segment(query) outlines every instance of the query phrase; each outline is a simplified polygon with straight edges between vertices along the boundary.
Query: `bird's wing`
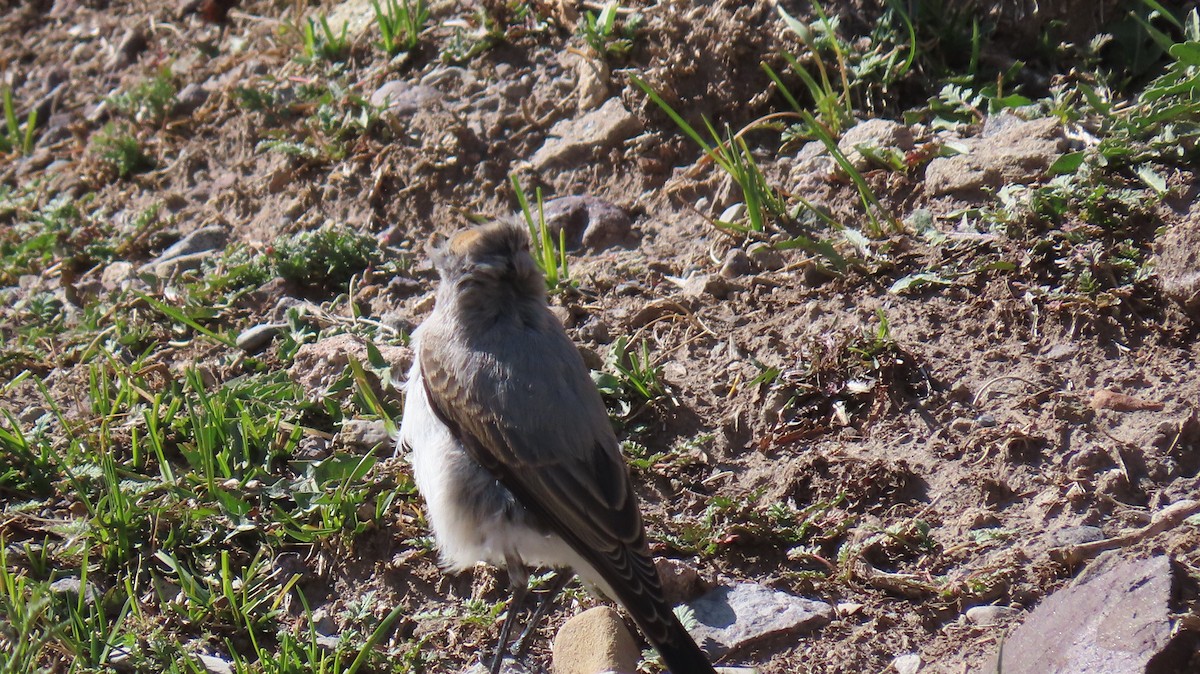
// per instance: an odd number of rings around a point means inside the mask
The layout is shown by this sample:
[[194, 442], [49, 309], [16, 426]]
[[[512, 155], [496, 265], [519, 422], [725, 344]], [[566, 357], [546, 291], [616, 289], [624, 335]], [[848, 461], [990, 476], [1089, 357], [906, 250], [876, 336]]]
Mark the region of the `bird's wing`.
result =
[[[592, 565], [626, 608], [646, 619], [645, 631], [667, 631], [673, 616], [662, 595], [661, 583], [646, 546], [640, 513], [632, 487], [603, 406], [582, 362], [528, 361], [529, 367], [541, 368], [526, 378], [519, 361], [514, 367], [443, 367], [442, 360], [422, 350], [421, 372], [430, 405], [474, 459], [491, 472], [536, 517], [546, 524]], [[473, 383], [462, 380], [462, 372], [472, 372]], [[562, 341], [578, 356], [564, 334]], [[531, 387], [533, 380], [542, 385], [539, 391]], [[561, 364], [558, 372], [545, 371]], [[652, 642], [659, 635], [647, 633]]]

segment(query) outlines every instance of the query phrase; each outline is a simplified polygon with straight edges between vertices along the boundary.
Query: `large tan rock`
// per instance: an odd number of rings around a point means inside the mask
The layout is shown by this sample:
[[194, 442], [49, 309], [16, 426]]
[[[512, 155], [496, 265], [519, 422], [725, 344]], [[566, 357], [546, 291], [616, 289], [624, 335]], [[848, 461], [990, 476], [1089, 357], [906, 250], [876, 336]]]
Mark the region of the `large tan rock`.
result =
[[640, 649], [617, 612], [612, 607], [602, 606], [591, 609], [575, 616], [565, 623], [555, 637], [552, 649], [552, 674], [600, 674], [604, 672], [614, 672], [620, 674], [633, 674], [640, 659]]

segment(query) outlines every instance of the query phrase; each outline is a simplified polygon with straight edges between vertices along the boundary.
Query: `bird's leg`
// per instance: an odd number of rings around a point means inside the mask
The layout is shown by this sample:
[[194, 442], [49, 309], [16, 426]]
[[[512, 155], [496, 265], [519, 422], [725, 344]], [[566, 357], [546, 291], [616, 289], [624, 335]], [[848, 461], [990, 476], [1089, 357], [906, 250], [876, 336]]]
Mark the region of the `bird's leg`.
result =
[[555, 600], [565, 587], [575, 576], [574, 572], [567, 569], [558, 569], [550, 584], [543, 592], [543, 596], [535, 611], [528, 621], [525, 629], [516, 641], [514, 655], [520, 658], [526, 653], [538, 626], [553, 605]]
[[529, 572], [519, 557], [510, 553], [506, 558], [506, 565], [510, 581], [511, 598], [506, 617], [502, 625], [498, 644], [490, 668], [490, 674], [498, 674], [501, 668], [503, 659], [508, 650], [507, 645], [513, 622], [528, 592], [528, 586]]

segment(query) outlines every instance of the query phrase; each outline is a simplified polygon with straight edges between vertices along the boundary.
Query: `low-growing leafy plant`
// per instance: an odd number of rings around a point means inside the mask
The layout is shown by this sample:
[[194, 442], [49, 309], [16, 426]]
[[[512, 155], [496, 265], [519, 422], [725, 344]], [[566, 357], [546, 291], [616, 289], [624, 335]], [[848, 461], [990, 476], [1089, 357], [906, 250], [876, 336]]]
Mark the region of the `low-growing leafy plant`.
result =
[[163, 67], [156, 75], [110, 97], [108, 101], [114, 108], [136, 123], [147, 123], [160, 124], [167, 119], [177, 102], [177, 90], [172, 72], [169, 67]]
[[309, 232], [302, 232], [275, 242], [269, 254], [271, 262], [278, 275], [288, 280], [307, 286], [321, 288], [330, 288], [342, 285], [371, 265], [381, 260], [381, 254], [377, 242], [371, 237], [349, 229], [333, 227], [327, 227]]
[[149, 170], [155, 167], [155, 160], [145, 151], [142, 143], [130, 128], [109, 121], [96, 135], [93, 142], [93, 150], [103, 162], [114, 170], [119, 178], [123, 179]]
[[640, 14], [634, 13], [618, 21], [621, 13], [620, 3], [615, 0], [610, 0], [603, 7], [598, 14], [585, 10], [576, 30], [597, 56], [624, 56], [632, 50], [635, 38], [642, 21]]

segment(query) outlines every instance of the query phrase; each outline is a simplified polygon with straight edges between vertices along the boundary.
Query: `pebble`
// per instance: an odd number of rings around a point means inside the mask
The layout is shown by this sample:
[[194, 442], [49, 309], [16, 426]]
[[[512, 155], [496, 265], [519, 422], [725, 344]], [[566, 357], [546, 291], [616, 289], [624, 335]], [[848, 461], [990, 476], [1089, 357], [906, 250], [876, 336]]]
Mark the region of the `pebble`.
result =
[[785, 261], [781, 252], [769, 244], [764, 242], [755, 242], [748, 247], [746, 252], [750, 259], [761, 269], [769, 271], [777, 271], [785, 266]]
[[720, 270], [720, 276], [727, 278], [733, 278], [745, 275], [751, 273], [753, 266], [752, 262], [748, 254], [740, 248], [732, 248], [727, 252]]
[[1015, 609], [1005, 606], [986, 605], [972, 607], [965, 612], [965, 616], [968, 621], [974, 624], [982, 626], [988, 626], [1000, 624], [1016, 613]]
[[389, 444], [391, 439], [384, 421], [378, 420], [351, 419], [343, 422], [338, 437], [345, 446], [365, 452]]
[[262, 351], [274, 338], [286, 324], [278, 323], [266, 323], [253, 326], [241, 332], [236, 339], [236, 345], [247, 353], [253, 354]]

